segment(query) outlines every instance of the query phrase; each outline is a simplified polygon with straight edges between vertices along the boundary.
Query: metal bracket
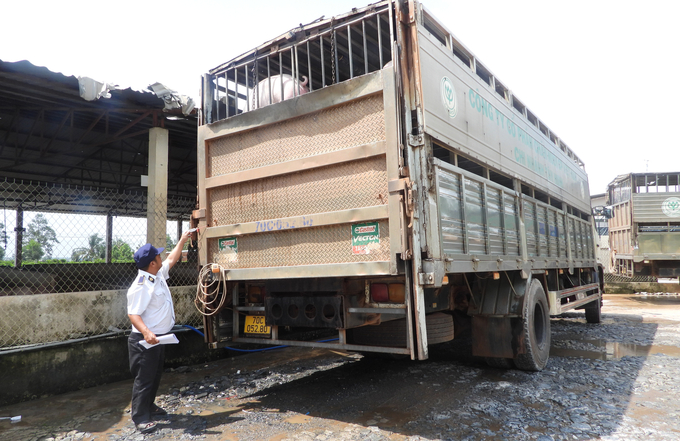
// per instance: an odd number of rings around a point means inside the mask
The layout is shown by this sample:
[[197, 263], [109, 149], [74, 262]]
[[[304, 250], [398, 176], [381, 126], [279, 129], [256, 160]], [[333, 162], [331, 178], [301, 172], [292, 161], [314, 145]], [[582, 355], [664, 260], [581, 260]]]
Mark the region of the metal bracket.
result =
[[409, 135], [409, 144], [413, 147], [419, 147], [424, 145], [424, 142], [425, 136], [421, 133], [417, 135]]
[[434, 273], [419, 273], [418, 276], [418, 281], [420, 285], [433, 285], [434, 283]]
[[445, 274], [445, 270], [446, 266], [444, 261], [440, 260], [423, 260], [423, 273], [419, 273], [419, 284], [427, 286], [437, 288], [441, 287], [443, 285], [443, 281]]

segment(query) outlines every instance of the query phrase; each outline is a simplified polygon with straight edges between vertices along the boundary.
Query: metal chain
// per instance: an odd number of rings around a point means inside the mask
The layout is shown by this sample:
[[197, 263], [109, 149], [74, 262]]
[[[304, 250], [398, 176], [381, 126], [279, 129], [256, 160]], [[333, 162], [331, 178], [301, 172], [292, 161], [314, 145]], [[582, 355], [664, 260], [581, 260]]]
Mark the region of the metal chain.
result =
[[331, 53], [332, 75], [332, 80], [331, 84], [335, 84], [335, 68], [336, 70], [335, 61], [335, 54], [336, 48], [335, 41], [334, 16], [331, 20]]

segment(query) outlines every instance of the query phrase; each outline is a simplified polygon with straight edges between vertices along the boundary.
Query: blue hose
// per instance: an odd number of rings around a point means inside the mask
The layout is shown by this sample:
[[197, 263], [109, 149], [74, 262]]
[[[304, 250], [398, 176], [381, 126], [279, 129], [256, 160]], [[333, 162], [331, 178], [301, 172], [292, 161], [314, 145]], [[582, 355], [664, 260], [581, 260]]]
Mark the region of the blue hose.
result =
[[183, 325], [181, 326], [192, 330], [196, 332], [202, 336], [203, 337], [205, 337], [204, 333], [199, 330], [196, 328], [189, 325]]
[[[270, 347], [266, 348], [249, 350], [239, 349], [229, 347], [225, 347], [225, 349], [237, 352], [247, 352], [245, 353], [254, 352], [261, 352], [275, 349], [286, 348], [290, 346], [284, 345]], [[202, 336], [205, 337], [204, 333], [197, 329], [189, 325], [181, 325], [184, 327], [192, 330], [196, 332]], [[340, 340], [337, 338], [333, 338], [335, 339], [331, 339], [318, 341], [320, 343]]]

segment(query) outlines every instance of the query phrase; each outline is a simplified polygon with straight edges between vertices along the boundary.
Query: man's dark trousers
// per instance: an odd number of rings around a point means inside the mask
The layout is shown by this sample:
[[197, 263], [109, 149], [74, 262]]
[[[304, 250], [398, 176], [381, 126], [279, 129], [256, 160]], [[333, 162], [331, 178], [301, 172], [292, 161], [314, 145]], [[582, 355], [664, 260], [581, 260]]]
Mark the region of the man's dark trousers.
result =
[[141, 333], [131, 332], [128, 341], [128, 345], [130, 369], [134, 379], [132, 395], [132, 399], [131, 418], [135, 424], [145, 423], [151, 421], [150, 411], [155, 399], [163, 370], [165, 351], [164, 345], [160, 344], [149, 349], [145, 349], [139, 342], [145, 339]]

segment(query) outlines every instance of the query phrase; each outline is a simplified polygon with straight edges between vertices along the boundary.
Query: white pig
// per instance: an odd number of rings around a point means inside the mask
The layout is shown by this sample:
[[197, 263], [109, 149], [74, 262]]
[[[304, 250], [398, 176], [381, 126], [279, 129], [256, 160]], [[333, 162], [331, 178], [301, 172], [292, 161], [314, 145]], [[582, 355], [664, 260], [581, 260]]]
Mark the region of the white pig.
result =
[[[308, 79], [305, 75], [302, 82], [287, 74], [275, 75], [269, 78], [263, 80], [258, 83], [257, 88], [258, 100], [254, 100], [253, 97], [255, 90], [250, 90], [248, 95], [249, 103], [251, 110], [266, 106], [270, 104], [274, 104], [309, 92], [309, 90], [306, 86], [308, 83]], [[282, 96], [282, 80], [283, 82], [283, 99]], [[271, 91], [271, 100], [270, 97], [270, 89]]]

